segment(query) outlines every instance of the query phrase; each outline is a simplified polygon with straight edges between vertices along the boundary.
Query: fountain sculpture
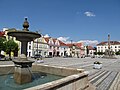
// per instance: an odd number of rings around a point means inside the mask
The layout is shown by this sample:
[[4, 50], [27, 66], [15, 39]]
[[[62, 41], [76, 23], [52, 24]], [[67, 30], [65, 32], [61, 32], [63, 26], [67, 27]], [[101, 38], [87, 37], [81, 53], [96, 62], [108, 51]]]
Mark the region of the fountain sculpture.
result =
[[19, 60], [13, 60], [13, 61], [15, 65], [14, 78], [15, 82], [19, 84], [23, 84], [26, 83], [31, 82], [32, 78], [32, 75], [30, 73], [30, 67], [32, 67], [32, 65], [33, 61], [28, 60], [27, 57], [27, 43], [34, 40], [35, 39], [41, 37], [41, 35], [37, 33], [33, 32], [30, 32], [28, 28], [29, 28], [29, 24], [27, 20], [27, 18], [25, 18], [25, 20], [23, 24], [24, 29], [23, 30], [9, 31], [8, 34], [9, 36], [16, 37], [17, 40], [21, 42], [21, 54], [18, 59]]

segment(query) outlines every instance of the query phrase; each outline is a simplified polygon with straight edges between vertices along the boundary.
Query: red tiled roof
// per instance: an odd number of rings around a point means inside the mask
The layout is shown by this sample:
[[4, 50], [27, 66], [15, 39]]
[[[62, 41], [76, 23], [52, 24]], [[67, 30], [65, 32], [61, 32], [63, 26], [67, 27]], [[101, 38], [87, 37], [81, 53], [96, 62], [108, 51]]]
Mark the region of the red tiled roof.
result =
[[46, 37], [44, 38], [47, 43], [49, 42], [50, 37]]
[[[110, 45], [120, 45], [120, 42], [116, 41], [110, 41]], [[98, 44], [97, 45], [97, 46], [101, 45], [105, 45], [108, 44], [108, 41], [104, 41], [106, 42], [102, 42]]]
[[[55, 38], [52, 38], [54, 43], [57, 41], [55, 40], [58, 40], [60, 44], [60, 46], [67, 46], [65, 43]], [[47, 43], [50, 41], [48, 40], [52, 37], [48, 37], [44, 38]]]
[[90, 50], [94, 50], [94, 47], [90, 46], [88, 46], [89, 51]]
[[5, 32], [0, 31], [0, 37], [4, 36], [5, 34]]
[[71, 43], [67, 44], [66, 45], [70, 47], [74, 45], [78, 48], [80, 48], [81, 50], [82, 43], [74, 43], [70, 44]]
[[57, 39], [56, 38], [52, 38], [54, 43], [55, 43]]
[[69, 47], [70, 47], [74, 44], [65, 44]]
[[59, 40], [60, 46], [67, 46], [65, 43]]
[[83, 43], [76, 43], [75, 45], [80, 48], [81, 48], [82, 44]]

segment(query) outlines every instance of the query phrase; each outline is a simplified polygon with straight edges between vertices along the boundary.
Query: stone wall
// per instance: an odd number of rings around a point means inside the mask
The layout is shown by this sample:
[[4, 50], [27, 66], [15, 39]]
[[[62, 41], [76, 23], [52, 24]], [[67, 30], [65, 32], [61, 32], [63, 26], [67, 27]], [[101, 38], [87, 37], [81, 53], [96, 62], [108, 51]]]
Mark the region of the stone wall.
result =
[[[50, 82], [44, 84], [29, 88], [25, 89], [26, 90], [95, 90], [95, 87], [89, 83], [88, 78], [88, 72], [87, 72], [82, 69], [77, 69], [62, 67], [53, 66], [45, 65], [33, 65], [32, 68], [33, 73], [34, 71], [48, 73], [58, 75], [65, 76], [64, 78]], [[14, 66], [10, 65], [12, 66], [8, 65], [2, 65], [4, 66], [0, 66], [0, 75], [13, 73], [14, 71]]]
[[0, 75], [9, 74], [10, 74], [14, 72], [14, 66], [12, 65], [0, 65]]
[[77, 74], [71, 75], [62, 79], [61, 79], [54, 81], [44, 84], [36, 86], [31, 88], [25, 89], [26, 90], [83, 90], [89, 87], [88, 77], [86, 76], [89, 74], [85, 73], [81, 73]]
[[50, 82], [44, 84], [29, 88], [25, 89], [26, 90], [95, 90], [95, 87], [91, 84], [89, 83], [88, 78], [88, 72], [87, 72], [82, 69], [67, 68], [65, 67], [49, 66], [50, 65], [33, 65], [32, 69], [33, 71], [37, 71], [47, 73], [58, 75], [65, 76], [67, 76], [61, 79]]
[[78, 73], [80, 73], [84, 71], [84, 69], [76, 69], [72, 68], [60, 67], [56, 66], [42, 65], [33, 65], [32, 67], [32, 71], [39, 71], [40, 72], [53, 74], [63, 76], [67, 76], [72, 75]]

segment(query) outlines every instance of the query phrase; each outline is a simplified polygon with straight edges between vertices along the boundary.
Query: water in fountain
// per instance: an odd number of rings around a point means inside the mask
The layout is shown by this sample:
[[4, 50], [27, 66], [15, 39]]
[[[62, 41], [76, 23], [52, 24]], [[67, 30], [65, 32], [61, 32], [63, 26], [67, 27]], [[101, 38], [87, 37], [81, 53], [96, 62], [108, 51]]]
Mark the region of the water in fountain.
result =
[[11, 74], [11, 73], [14, 69], [15, 68], [11, 68], [7, 73], [8, 74], [3, 75], [5, 76], [0, 80], [0, 83], [3, 83], [6, 79], [7, 81], [7, 77], [8, 78], [10, 77], [7, 75]]
[[13, 74], [10, 74], [6, 76], [8, 77], [6, 78], [5, 82], [3, 77], [7, 75], [0, 75], [2, 76], [0, 76], [0, 81], [1, 79], [2, 83], [0, 83], [0, 90], [19, 90], [31, 87], [38, 85], [40, 85], [51, 81], [63, 78], [64, 77], [60, 76], [49, 74], [37, 72], [33, 72], [32, 75], [32, 79], [33, 77], [32, 82], [20, 85], [15, 83], [14, 79], [13, 78]]

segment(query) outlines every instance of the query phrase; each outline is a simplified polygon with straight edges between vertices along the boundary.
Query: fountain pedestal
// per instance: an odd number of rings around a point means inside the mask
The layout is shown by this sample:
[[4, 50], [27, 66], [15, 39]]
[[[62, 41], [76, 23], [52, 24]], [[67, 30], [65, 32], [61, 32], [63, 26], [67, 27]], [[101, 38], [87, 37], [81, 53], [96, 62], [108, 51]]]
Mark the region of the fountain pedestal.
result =
[[20, 60], [13, 60], [13, 61], [15, 65], [14, 78], [15, 82], [19, 84], [22, 84], [27, 83], [32, 81], [32, 76], [31, 71], [32, 63], [35, 61], [31, 61], [27, 60], [28, 59], [24, 56], [26, 55], [20, 55], [22, 56], [18, 59]]
[[25, 20], [23, 24], [24, 29], [22, 31], [18, 30], [10, 31], [7, 33], [9, 36], [16, 37], [17, 40], [21, 42], [21, 55], [18, 60], [13, 60], [13, 61], [15, 65], [14, 79], [16, 83], [21, 84], [27, 83], [32, 81], [32, 76], [30, 68], [32, 67], [32, 65], [33, 61], [31, 61], [27, 60], [27, 43], [34, 40], [35, 39], [40, 37], [42, 36], [38, 33], [32, 32], [29, 31], [28, 26], [29, 28], [29, 24], [26, 17]]

